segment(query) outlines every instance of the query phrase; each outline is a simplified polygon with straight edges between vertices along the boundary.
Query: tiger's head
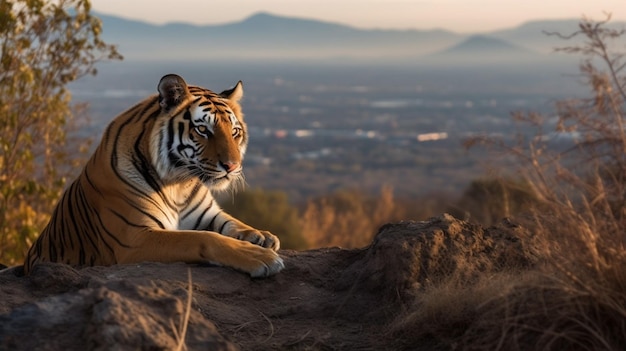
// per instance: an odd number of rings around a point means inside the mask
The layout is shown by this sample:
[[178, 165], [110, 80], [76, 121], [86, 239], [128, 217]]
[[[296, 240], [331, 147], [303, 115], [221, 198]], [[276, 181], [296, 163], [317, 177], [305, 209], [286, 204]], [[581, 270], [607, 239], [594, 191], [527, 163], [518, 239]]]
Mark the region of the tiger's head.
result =
[[207, 89], [188, 85], [180, 76], [171, 74], [163, 77], [158, 84], [159, 100], [161, 111], [158, 123], [152, 134], [151, 147], [155, 167], [160, 177], [165, 181], [177, 181], [196, 178], [212, 189], [221, 190], [228, 188], [231, 184], [243, 182], [242, 163], [248, 141], [247, 131], [239, 102], [243, 95], [243, 87], [240, 80], [233, 88], [217, 94]]

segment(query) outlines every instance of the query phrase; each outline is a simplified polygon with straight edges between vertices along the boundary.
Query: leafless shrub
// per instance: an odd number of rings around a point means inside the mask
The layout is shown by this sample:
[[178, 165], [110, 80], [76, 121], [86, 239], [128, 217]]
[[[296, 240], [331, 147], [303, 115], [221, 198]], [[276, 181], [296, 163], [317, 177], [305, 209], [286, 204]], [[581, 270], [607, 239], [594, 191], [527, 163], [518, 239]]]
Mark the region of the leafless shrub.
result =
[[[531, 211], [529, 224], [536, 233], [544, 237], [546, 244], [546, 265], [532, 274], [533, 278], [521, 284], [511, 282], [507, 293], [487, 300], [474, 310], [475, 318], [465, 334], [460, 349], [483, 350], [617, 350], [624, 347], [626, 331], [626, 264], [626, 208], [626, 132], [624, 128], [626, 101], [626, 81], [624, 53], [615, 51], [611, 45], [621, 41], [626, 31], [608, 28], [609, 14], [605, 20], [597, 22], [583, 17], [578, 31], [570, 35], [551, 33], [564, 39], [584, 37], [583, 44], [556, 49], [562, 52], [582, 55], [580, 71], [585, 86], [589, 88], [589, 97], [560, 100], [556, 105], [557, 123], [551, 124], [549, 119], [536, 113], [515, 113], [513, 118], [536, 128], [537, 133], [529, 137], [519, 135], [515, 143], [491, 138], [475, 138], [467, 142], [469, 146], [479, 144], [493, 147], [518, 160], [520, 173], [532, 187], [541, 204], [540, 210]], [[567, 136], [569, 144], [565, 147], [554, 139], [554, 135]]]

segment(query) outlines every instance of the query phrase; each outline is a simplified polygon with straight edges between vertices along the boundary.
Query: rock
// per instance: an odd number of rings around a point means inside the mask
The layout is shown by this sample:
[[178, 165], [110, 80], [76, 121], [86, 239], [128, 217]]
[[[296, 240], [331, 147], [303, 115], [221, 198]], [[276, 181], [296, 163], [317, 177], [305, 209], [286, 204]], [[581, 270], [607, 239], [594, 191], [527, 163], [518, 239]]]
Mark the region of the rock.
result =
[[[406, 306], [405, 302], [431, 285], [450, 277], [472, 280], [478, 275], [503, 269], [532, 266], [536, 260], [532, 237], [522, 228], [507, 224], [487, 229], [444, 215], [422, 222], [405, 222], [383, 226], [370, 246], [355, 251], [332, 248], [298, 252], [285, 250], [280, 252], [287, 269], [267, 279], [253, 279], [231, 269], [206, 265], [148, 263], [77, 269], [61, 264], [39, 264], [29, 276], [20, 276], [20, 269], [11, 268], [0, 271], [0, 350], [172, 350], [178, 345], [185, 319], [189, 321], [184, 343], [187, 350], [358, 349], [390, 349], [396, 342], [385, 333], [385, 328]], [[188, 272], [192, 280], [191, 311], [186, 310], [189, 293]]]

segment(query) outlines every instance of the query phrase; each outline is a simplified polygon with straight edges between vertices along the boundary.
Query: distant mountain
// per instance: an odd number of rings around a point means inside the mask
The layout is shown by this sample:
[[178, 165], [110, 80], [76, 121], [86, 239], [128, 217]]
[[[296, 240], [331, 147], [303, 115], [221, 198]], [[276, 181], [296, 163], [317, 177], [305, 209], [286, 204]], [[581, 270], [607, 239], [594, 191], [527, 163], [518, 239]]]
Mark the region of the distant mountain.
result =
[[326, 33], [353, 34], [359, 31], [351, 27], [334, 23], [316, 20], [287, 17], [273, 15], [265, 12], [260, 12], [249, 17], [240, 22], [219, 26], [226, 30], [243, 32], [244, 31], [248, 33], [252, 30], [257, 31], [262, 31], [264, 35], [271, 34], [282, 35], [286, 34], [285, 30], [289, 30], [291, 35], [307, 35], [311, 33], [315, 33], [319, 34]]
[[266, 59], [277, 60], [347, 60], [387, 60], [402, 57], [414, 57], [442, 49], [459, 41], [463, 36], [452, 32], [441, 30], [420, 31], [416, 30], [364, 30], [333, 23], [304, 19], [277, 16], [265, 13], [259, 13], [241, 21], [229, 24], [200, 26], [177, 23], [158, 25], [124, 19], [113, 16], [97, 14], [103, 22], [103, 37], [107, 42], [118, 44], [121, 53], [129, 60], [262, 60]]
[[543, 55], [499, 39], [482, 35], [474, 35], [455, 45], [431, 55], [426, 56], [420, 60], [423, 62], [440, 65], [466, 65], [487, 64], [510, 63], [521, 62], [538, 61], [545, 57]]
[[[486, 34], [492, 37], [497, 38], [515, 43], [520, 46], [544, 53], [552, 52], [555, 48], [581, 43], [583, 37], [575, 38], [571, 40], [564, 40], [555, 35], [550, 35], [547, 33], [559, 33], [563, 35], [569, 35], [579, 30], [579, 20], [573, 19], [565, 19], [563, 20], [543, 20], [531, 21], [514, 28], [495, 31]], [[620, 29], [626, 28], [626, 22], [611, 22], [607, 24], [607, 28]]]
[[[103, 22], [103, 37], [107, 42], [118, 45], [120, 51], [127, 60], [178, 61], [292, 61], [305, 62], [322, 60], [326, 62], [382, 62], [391, 63], [424, 62], [447, 63], [497, 60], [503, 62], [544, 58], [537, 53], [545, 53], [564, 43], [553, 37], [547, 37], [542, 31], [569, 33], [578, 30], [578, 20], [530, 22], [516, 28], [497, 31], [478, 36], [468, 36], [444, 30], [365, 30], [334, 23], [307, 19], [278, 16], [267, 13], [258, 13], [241, 21], [220, 25], [209, 25], [201, 26], [182, 23], [171, 23], [159, 25], [102, 14], [96, 14]], [[625, 25], [617, 22], [614, 26]]]
[[486, 53], [493, 54], [531, 54], [531, 51], [512, 44], [503, 40], [498, 39], [482, 35], [475, 35], [468, 38], [460, 43], [438, 53], [438, 55], [462, 55]]

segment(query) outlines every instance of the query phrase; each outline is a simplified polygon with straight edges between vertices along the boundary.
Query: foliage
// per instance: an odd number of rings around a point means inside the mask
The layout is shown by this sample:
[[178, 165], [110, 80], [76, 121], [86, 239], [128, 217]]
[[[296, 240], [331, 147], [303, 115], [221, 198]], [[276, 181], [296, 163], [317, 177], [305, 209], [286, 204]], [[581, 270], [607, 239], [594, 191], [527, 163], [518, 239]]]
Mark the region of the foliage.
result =
[[370, 198], [361, 192], [352, 190], [344, 190], [325, 196], [309, 200], [302, 216], [303, 235], [309, 243], [309, 247], [315, 248], [333, 246], [338, 246], [346, 248], [359, 248], [370, 244], [379, 227], [388, 222], [401, 219], [402, 215], [394, 201], [392, 188], [383, 186], [379, 198]]
[[0, 0], [0, 261], [11, 264], [19, 263], [33, 240], [43, 228], [54, 204], [61, 194], [67, 176], [75, 170], [77, 151], [83, 150], [86, 142], [72, 143], [70, 132], [77, 120], [70, 103], [70, 93], [65, 85], [85, 75], [97, 73], [93, 64], [102, 59], [121, 59], [114, 47], [107, 45], [100, 38], [101, 22], [90, 14], [90, 2], [86, 0]]
[[286, 249], [302, 249], [306, 248], [306, 243], [302, 237], [300, 228], [298, 210], [289, 203], [287, 194], [281, 191], [273, 191], [257, 189], [249, 189], [235, 194], [231, 201], [221, 201], [223, 207], [227, 212], [245, 223], [262, 230], [267, 230], [278, 236], [281, 241], [281, 248]]
[[524, 180], [498, 178], [476, 179], [470, 183], [454, 207], [449, 210], [450, 213], [458, 218], [462, 218], [472, 220], [484, 225], [491, 225], [501, 221], [503, 218], [522, 213], [540, 204], [536, 197], [530, 184]]

